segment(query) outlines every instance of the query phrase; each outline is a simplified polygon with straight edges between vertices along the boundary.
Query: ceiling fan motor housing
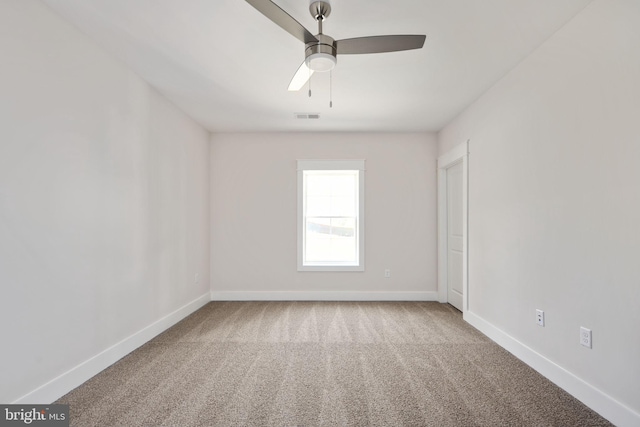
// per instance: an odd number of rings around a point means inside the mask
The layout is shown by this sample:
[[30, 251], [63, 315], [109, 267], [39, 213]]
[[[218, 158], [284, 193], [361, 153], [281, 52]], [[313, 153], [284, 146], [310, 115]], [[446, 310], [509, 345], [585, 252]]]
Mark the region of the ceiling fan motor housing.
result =
[[310, 69], [321, 72], [330, 71], [334, 67], [337, 62], [337, 46], [335, 40], [329, 36], [322, 34], [318, 34], [316, 36], [318, 42], [307, 43], [305, 49], [305, 62]]

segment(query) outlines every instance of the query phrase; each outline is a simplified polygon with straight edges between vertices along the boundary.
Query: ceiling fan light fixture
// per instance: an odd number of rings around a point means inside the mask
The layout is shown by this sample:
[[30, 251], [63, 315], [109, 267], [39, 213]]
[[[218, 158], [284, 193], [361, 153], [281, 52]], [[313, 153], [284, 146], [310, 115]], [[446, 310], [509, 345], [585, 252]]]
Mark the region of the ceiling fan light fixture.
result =
[[309, 69], [319, 72], [326, 72], [332, 70], [335, 66], [337, 61], [335, 56], [327, 53], [320, 52], [316, 52], [308, 56], [305, 61]]

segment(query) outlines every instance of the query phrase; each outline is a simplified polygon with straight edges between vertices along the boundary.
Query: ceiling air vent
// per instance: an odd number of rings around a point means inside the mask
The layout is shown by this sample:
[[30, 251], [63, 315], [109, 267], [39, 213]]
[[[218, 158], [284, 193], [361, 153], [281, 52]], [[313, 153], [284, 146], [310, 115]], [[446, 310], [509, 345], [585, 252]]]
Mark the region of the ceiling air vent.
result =
[[320, 118], [320, 114], [318, 113], [294, 113], [295, 118], [298, 119], [318, 119]]

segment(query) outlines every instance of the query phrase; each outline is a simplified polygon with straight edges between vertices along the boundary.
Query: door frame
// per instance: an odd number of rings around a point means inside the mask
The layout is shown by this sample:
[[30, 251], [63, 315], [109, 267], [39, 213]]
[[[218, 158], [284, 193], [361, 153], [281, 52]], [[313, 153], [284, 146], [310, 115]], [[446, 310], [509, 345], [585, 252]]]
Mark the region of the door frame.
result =
[[444, 303], [448, 302], [448, 280], [447, 217], [447, 169], [459, 163], [463, 163], [463, 260], [462, 285], [463, 313], [467, 312], [469, 308], [468, 269], [468, 194], [469, 180], [468, 167], [469, 139], [467, 141], [458, 145], [446, 153], [438, 157], [437, 164], [437, 188], [438, 246], [438, 294], [439, 302]]

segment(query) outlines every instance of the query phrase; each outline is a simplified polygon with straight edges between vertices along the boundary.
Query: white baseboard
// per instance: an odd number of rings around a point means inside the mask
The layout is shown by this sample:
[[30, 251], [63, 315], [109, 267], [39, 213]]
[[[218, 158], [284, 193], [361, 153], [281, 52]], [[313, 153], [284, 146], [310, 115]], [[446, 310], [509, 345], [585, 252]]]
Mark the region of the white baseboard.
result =
[[573, 374], [517, 340], [475, 314], [468, 311], [464, 315], [464, 320], [538, 372], [614, 424], [619, 427], [640, 426], [640, 414], [634, 411]]
[[192, 301], [121, 341], [34, 390], [13, 402], [15, 404], [48, 404], [56, 400], [94, 376], [128, 354], [189, 315], [210, 302], [210, 295], [207, 293]]
[[390, 292], [382, 291], [376, 292], [354, 291], [211, 291], [211, 301], [438, 301], [438, 292]]

